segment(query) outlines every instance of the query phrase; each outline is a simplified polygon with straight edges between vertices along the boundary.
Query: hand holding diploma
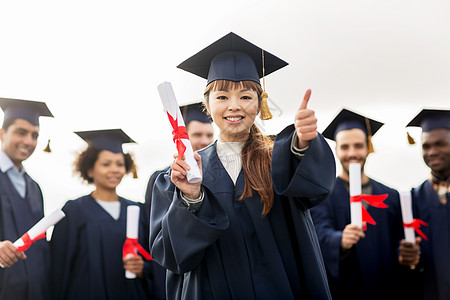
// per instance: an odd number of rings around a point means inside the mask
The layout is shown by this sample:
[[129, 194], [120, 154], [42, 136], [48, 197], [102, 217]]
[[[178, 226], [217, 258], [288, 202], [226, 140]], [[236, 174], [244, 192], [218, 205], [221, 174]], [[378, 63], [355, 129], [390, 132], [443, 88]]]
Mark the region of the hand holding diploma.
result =
[[164, 82], [158, 86], [158, 91], [160, 95], [161, 101], [167, 114], [173, 130], [173, 139], [176, 145], [178, 152], [178, 158], [183, 160], [183, 157], [190, 168], [187, 171], [187, 179], [189, 183], [196, 183], [202, 180], [201, 174], [194, 156], [194, 152], [187, 133], [182, 115], [175, 97], [171, 84], [168, 82]]
[[363, 200], [369, 205], [374, 207], [381, 208], [387, 208], [388, 206], [383, 202], [388, 196], [388, 194], [376, 195], [367, 195], [361, 193], [361, 165], [358, 163], [350, 163], [349, 168], [349, 177], [350, 181], [349, 185], [350, 193], [350, 202], [351, 220], [351, 224], [357, 225], [365, 230], [367, 229], [367, 222], [373, 225], [377, 225], [375, 221], [370, 215], [361, 202]]
[[[422, 239], [428, 240], [427, 236], [419, 229], [423, 225], [427, 226], [428, 224], [418, 219], [414, 219], [413, 216], [411, 198], [411, 192], [400, 192], [400, 199], [403, 222], [404, 228], [405, 239], [400, 242], [399, 249], [399, 263], [403, 265], [409, 266], [413, 268], [417, 265], [420, 259], [420, 244]], [[423, 238], [415, 237], [414, 231], [415, 231]]]
[[[40, 239], [45, 238], [46, 231], [50, 226], [54, 225], [60, 221], [65, 215], [63, 211], [58, 209], [51, 214], [43, 218], [37, 223], [28, 231], [24, 234], [12, 244], [8, 241], [1, 242], [0, 251], [0, 267], [8, 267], [17, 262], [17, 257], [22, 259], [26, 259], [26, 255], [22, 252], [29, 249], [33, 243]], [[13, 248], [16, 258], [11, 255], [10, 250]]]
[[142, 247], [138, 242], [139, 222], [140, 211], [140, 207], [136, 205], [129, 205], [127, 208], [127, 222], [126, 233], [127, 237], [123, 246], [123, 259], [125, 271], [125, 277], [129, 279], [137, 278], [135, 274], [142, 275], [144, 264], [143, 259], [137, 254], [138, 252], [142, 255], [148, 260], [152, 260], [150, 254], [146, 251]]

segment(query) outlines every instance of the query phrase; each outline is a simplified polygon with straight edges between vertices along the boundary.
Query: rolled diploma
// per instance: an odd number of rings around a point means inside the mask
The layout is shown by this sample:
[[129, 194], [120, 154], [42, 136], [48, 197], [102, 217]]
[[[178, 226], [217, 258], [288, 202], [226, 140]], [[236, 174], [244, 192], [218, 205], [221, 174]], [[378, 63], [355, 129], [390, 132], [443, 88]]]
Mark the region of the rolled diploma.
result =
[[[413, 220], [412, 206], [411, 197], [411, 193], [408, 191], [404, 191], [400, 192], [400, 199], [401, 209], [403, 221], [405, 223], [411, 223]], [[410, 227], [404, 227], [405, 240], [412, 243], [415, 243], [415, 235], [414, 228]]]
[[[185, 124], [174, 93], [172, 86], [170, 82], [162, 82], [158, 87], [158, 91], [160, 95], [161, 101], [163, 105], [166, 112], [170, 114], [173, 118], [177, 120], [179, 126], [185, 126]], [[191, 169], [187, 173], [187, 179], [189, 183], [196, 183], [201, 181], [202, 177], [196, 161], [194, 157], [193, 149], [191, 143], [189, 139], [181, 139], [186, 148], [185, 155], [186, 159], [185, 160]]]
[[[136, 239], [138, 238], [139, 226], [140, 207], [136, 205], [129, 205], [127, 208], [126, 234], [127, 238]], [[127, 270], [125, 272], [125, 277], [129, 279], [133, 279], [136, 278], [136, 274]], [[128, 254], [125, 258], [134, 257], [134, 255], [130, 254]]]
[[[45, 232], [50, 226], [54, 225], [60, 221], [61, 219], [65, 217], [65, 215], [63, 211], [59, 209], [57, 209], [49, 215], [44, 217], [37, 223], [28, 231], [28, 234], [31, 240], [35, 239], [37, 236]], [[14, 242], [14, 245], [16, 248], [25, 245], [21, 237]]]
[[[356, 196], [361, 194], [361, 165], [358, 163], [350, 163], [349, 168], [349, 184], [350, 196]], [[350, 205], [351, 224], [354, 224], [362, 228], [362, 211], [361, 202], [351, 202]]]
[[[29, 237], [33, 240], [35, 238], [39, 235], [45, 232], [50, 226], [54, 225], [60, 221], [61, 219], [65, 217], [65, 215], [63, 211], [59, 209], [58, 209], [49, 215], [44, 217], [29, 230], [28, 233]], [[18, 238], [13, 244], [16, 248], [20, 247], [24, 245], [22, 238]], [[4, 268], [4, 266], [0, 264], [0, 268]]]

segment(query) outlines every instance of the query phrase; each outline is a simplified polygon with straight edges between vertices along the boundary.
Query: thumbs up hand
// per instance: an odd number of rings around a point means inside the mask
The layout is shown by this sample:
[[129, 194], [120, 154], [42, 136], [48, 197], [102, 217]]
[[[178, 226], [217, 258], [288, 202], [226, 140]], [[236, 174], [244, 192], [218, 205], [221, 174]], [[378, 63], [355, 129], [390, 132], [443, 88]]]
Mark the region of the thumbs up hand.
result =
[[311, 95], [311, 91], [309, 88], [306, 92], [302, 102], [300, 106], [295, 115], [295, 119], [294, 124], [297, 136], [298, 137], [296, 146], [301, 149], [305, 148], [309, 145], [309, 141], [313, 139], [318, 136], [317, 129], [317, 119], [313, 110], [307, 108], [308, 103]]

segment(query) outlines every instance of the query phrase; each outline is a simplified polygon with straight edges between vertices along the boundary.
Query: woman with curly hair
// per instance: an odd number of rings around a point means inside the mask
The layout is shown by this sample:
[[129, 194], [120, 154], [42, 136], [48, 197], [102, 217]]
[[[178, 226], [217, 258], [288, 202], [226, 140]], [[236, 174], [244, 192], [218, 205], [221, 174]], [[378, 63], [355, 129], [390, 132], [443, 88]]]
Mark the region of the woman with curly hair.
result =
[[[93, 299], [97, 300], [150, 299], [151, 282], [149, 278], [153, 262], [146, 261], [140, 256], [122, 259], [122, 248], [126, 239], [127, 205], [137, 205], [142, 208], [141, 204], [128, 200], [117, 195], [116, 189], [125, 175], [133, 170], [134, 163], [130, 154], [124, 154], [122, 150], [122, 143], [134, 143], [122, 130], [116, 130], [107, 130], [75, 132], [90, 145], [75, 160], [75, 170], [84, 181], [95, 186], [95, 190], [88, 195], [67, 202], [63, 209], [67, 217], [55, 227], [51, 241], [53, 299]], [[139, 234], [139, 243], [148, 250], [148, 219], [141, 208]], [[125, 269], [137, 275], [137, 279], [125, 279]]]

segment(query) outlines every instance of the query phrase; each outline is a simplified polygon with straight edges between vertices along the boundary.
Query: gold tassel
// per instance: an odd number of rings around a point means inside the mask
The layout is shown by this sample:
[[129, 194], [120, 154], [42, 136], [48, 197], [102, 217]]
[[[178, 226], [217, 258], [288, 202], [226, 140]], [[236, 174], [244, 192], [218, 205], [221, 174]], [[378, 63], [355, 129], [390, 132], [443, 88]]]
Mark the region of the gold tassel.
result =
[[374, 149], [372, 141], [372, 134], [371, 129], [370, 122], [368, 118], [365, 118], [366, 126], [368, 134], [368, 154], [373, 153], [374, 153]]
[[50, 139], [48, 139], [48, 141], [47, 146], [42, 150], [45, 152], [50, 153], [51, 152], [50, 143]]
[[134, 180], [135, 179], [139, 178], [138, 177], [136, 164], [135, 164], [133, 160], [132, 171]]
[[261, 102], [260, 119], [263, 120], [267, 120], [272, 118], [273, 116], [271, 113], [269, 108], [267, 98], [268, 100], [268, 95], [265, 90], [265, 76], [264, 57], [264, 50], [262, 50], [262, 72], [263, 78], [262, 76], [263, 82], [263, 92], [261, 95], [262, 100]]
[[268, 99], [268, 94], [265, 92], [264, 91], [261, 95], [262, 100], [261, 104], [260, 119], [263, 120], [267, 120], [272, 118], [273, 116], [270, 111], [268, 104], [267, 97]]
[[414, 139], [409, 133], [410, 132], [407, 132], [407, 136], [408, 142], [410, 145], [414, 145], [416, 143]]
[[370, 134], [368, 137], [368, 153], [371, 154], [369, 153], [374, 153], [374, 149], [372, 141], [372, 137]]

